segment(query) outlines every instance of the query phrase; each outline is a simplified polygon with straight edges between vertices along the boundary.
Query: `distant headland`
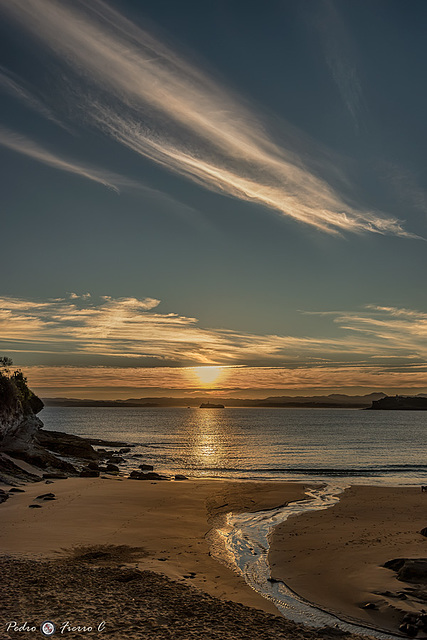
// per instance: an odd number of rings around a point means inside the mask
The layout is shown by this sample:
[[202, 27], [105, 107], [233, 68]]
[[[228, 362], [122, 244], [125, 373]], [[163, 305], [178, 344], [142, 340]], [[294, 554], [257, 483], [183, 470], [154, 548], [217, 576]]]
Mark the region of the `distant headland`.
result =
[[369, 410], [395, 410], [418, 411], [427, 410], [427, 397], [422, 395], [414, 396], [403, 396], [397, 395], [395, 396], [387, 396], [373, 401], [371, 406], [366, 408]]

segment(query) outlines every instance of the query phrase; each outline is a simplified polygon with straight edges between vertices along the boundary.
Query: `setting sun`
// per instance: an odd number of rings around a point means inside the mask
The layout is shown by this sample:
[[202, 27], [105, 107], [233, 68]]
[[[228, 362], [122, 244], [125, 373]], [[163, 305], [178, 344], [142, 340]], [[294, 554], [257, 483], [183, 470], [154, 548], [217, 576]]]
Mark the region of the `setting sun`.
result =
[[192, 372], [194, 372], [199, 380], [203, 385], [208, 385], [213, 384], [217, 382], [224, 370], [224, 367], [218, 366], [202, 366], [192, 368]]

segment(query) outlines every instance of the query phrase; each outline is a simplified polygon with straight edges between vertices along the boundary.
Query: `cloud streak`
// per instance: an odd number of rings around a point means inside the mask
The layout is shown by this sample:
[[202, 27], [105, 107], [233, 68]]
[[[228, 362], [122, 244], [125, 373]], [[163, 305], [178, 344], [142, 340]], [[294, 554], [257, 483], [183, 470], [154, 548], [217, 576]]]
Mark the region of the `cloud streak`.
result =
[[388, 307], [369, 306], [360, 312], [333, 312], [329, 314], [332, 320], [339, 325], [338, 336], [327, 338], [313, 336], [267, 335], [201, 327], [196, 318], [158, 311], [159, 300], [152, 298], [113, 298], [107, 295], [95, 301], [89, 294], [78, 295], [72, 292], [67, 298], [39, 301], [8, 297], [0, 297], [0, 349], [9, 354], [20, 354], [19, 360], [24, 362], [29, 354], [45, 354], [48, 360], [61, 365], [82, 362], [92, 365], [106, 364], [138, 367], [191, 366], [216, 364], [229, 366], [305, 368], [348, 370], [353, 367], [399, 372], [412, 368], [427, 369], [427, 314], [418, 311]]
[[27, 137], [5, 128], [0, 128], [0, 145], [55, 169], [76, 175], [85, 178], [103, 185], [119, 193], [119, 186], [131, 186], [133, 182], [122, 176], [64, 158], [50, 151], [36, 142]]
[[340, 94], [341, 98], [353, 121], [355, 128], [359, 130], [359, 122], [360, 116], [364, 109], [364, 101], [360, 78], [354, 61], [355, 57], [351, 50], [351, 37], [339, 13], [333, 0], [322, 0], [317, 7], [318, 12], [315, 25], [319, 33], [327, 64]]
[[371, 232], [412, 237], [395, 218], [365, 210], [345, 201], [331, 185], [306, 166], [300, 154], [276, 144], [259, 118], [246, 107], [240, 99], [178, 54], [100, 0], [70, 2], [55, 0], [0, 0], [0, 10], [38, 38], [41, 45], [48, 48], [69, 75], [68, 80], [73, 88], [68, 97], [73, 103], [75, 115], [134, 152], [213, 191], [262, 205], [296, 221], [330, 233], [349, 232]]

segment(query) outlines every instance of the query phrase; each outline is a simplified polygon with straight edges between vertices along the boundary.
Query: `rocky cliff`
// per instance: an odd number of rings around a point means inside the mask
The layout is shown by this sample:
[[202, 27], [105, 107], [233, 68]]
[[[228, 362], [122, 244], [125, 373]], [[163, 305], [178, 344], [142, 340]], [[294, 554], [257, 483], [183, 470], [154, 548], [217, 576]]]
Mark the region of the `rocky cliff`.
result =
[[[11, 361], [0, 357], [0, 483], [15, 484], [15, 480], [34, 481], [40, 480], [42, 476], [47, 477], [61, 473], [63, 478], [68, 475], [99, 476], [100, 471], [120, 471], [113, 463], [103, 467], [97, 464], [103, 460], [115, 462], [114, 455], [120, 455], [124, 452], [129, 452], [132, 445], [122, 442], [85, 438], [61, 432], [44, 430], [42, 421], [36, 416], [43, 408], [43, 403], [28, 387], [27, 382], [21, 371], [10, 372]], [[103, 449], [95, 450], [92, 445], [107, 447], [126, 447], [117, 451]], [[122, 457], [116, 459], [123, 461]], [[28, 464], [33, 465], [29, 469]]]
[[24, 461], [44, 470], [60, 470], [70, 473], [76, 473], [75, 467], [70, 463], [57, 457], [45, 448], [38, 440], [38, 435], [43, 427], [43, 422], [35, 415], [43, 409], [43, 402], [28, 388], [26, 380], [21, 371], [15, 371], [12, 375], [6, 367], [0, 373], [0, 480], [7, 481], [14, 477], [25, 479], [34, 479], [34, 475], [22, 469], [14, 460]]

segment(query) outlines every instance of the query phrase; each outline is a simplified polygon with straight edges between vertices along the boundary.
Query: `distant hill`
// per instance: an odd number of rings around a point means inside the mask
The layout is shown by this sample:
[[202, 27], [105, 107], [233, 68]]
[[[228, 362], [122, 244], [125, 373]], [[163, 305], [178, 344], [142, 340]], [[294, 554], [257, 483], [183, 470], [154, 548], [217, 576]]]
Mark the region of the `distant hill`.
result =
[[369, 410], [414, 410], [418, 411], [423, 410], [427, 411], [427, 398], [423, 393], [416, 396], [387, 396], [378, 400], [373, 401], [371, 407], [368, 407]]
[[[361, 396], [353, 396], [342, 394], [332, 394], [325, 396], [301, 396], [291, 397], [287, 396], [271, 397], [263, 399], [240, 399], [215, 397], [215, 402], [219, 402], [227, 407], [255, 407], [278, 408], [368, 408], [375, 401], [387, 396], [381, 392], [375, 392]], [[78, 399], [59, 397], [57, 398], [42, 398], [46, 406], [91, 407], [123, 407], [197, 407], [213, 399], [208, 397], [177, 398], [167, 397], [158, 397], [132, 398], [124, 400], [106, 400]]]

